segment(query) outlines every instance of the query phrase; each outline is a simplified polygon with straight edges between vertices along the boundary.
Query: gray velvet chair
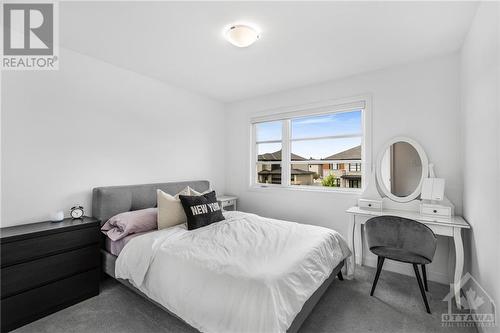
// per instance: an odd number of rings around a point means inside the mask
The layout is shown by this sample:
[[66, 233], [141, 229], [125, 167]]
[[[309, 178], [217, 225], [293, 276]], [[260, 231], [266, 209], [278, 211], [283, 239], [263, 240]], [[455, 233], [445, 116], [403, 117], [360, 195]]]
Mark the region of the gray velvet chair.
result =
[[[431, 313], [425, 293], [428, 289], [425, 265], [431, 263], [436, 249], [437, 239], [432, 230], [425, 225], [414, 220], [393, 216], [381, 216], [372, 218], [365, 223], [365, 232], [369, 248], [371, 252], [378, 256], [377, 270], [370, 294], [372, 297], [375, 290], [382, 268], [385, 258], [389, 259], [412, 264], [425, 306], [428, 313]], [[425, 291], [419, 271], [418, 265], [421, 265], [425, 287]]]

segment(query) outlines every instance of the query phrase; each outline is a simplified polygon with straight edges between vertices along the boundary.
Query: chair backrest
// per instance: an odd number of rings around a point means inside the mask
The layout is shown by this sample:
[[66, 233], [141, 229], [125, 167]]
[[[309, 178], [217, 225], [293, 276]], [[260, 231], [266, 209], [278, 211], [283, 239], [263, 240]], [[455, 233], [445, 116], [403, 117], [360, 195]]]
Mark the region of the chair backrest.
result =
[[370, 249], [382, 246], [403, 249], [421, 256], [432, 261], [436, 249], [437, 239], [434, 233], [430, 228], [423, 224], [413, 220], [395, 216], [378, 216], [367, 221], [365, 225], [365, 234], [367, 239], [368, 245]]

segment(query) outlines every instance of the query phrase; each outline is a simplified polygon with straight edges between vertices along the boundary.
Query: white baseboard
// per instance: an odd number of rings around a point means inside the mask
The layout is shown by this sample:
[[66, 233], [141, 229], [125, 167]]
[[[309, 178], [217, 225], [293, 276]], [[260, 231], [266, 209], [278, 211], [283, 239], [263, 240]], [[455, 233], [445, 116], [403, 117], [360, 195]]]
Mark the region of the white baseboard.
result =
[[[395, 261], [390, 260], [386, 260], [383, 266], [383, 270], [385, 270], [402, 274], [410, 276], [414, 276], [415, 274], [412, 265]], [[436, 272], [431, 270], [426, 270], [428, 280], [444, 284], [449, 285], [449, 281], [447, 275], [440, 272]], [[377, 267], [377, 257], [373, 256], [374, 257], [369, 257], [363, 258], [363, 264], [370, 267]]]

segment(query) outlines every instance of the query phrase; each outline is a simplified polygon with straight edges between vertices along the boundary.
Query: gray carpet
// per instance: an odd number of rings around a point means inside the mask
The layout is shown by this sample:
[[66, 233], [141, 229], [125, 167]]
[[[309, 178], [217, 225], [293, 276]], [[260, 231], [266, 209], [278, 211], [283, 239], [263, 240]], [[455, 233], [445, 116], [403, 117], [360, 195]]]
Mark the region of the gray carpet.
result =
[[[382, 332], [386, 333], [395, 332], [476, 332], [476, 328], [450, 328], [441, 326], [441, 313], [447, 313], [447, 303], [442, 300], [449, 290], [449, 286], [429, 282], [429, 296], [432, 315], [426, 314], [415, 278], [383, 271], [374, 297], [369, 296], [374, 270], [370, 268], [357, 268], [355, 280], [334, 281], [302, 327], [300, 332]], [[113, 280], [109, 279], [103, 283], [100, 295], [27, 325], [15, 331], [16, 333], [39, 332], [53, 333], [90, 332], [122, 333], [133, 332], [197, 332], [181, 321], [171, 316]]]

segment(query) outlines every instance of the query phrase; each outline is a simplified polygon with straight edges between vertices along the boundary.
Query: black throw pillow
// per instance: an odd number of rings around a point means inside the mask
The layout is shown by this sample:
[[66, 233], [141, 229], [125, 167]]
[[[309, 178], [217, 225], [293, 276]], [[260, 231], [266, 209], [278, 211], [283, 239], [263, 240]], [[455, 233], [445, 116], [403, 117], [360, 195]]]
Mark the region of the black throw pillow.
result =
[[188, 230], [193, 230], [225, 219], [224, 218], [221, 208], [217, 200], [215, 191], [214, 191], [198, 196], [192, 196], [178, 195], [186, 215], [187, 219]]

